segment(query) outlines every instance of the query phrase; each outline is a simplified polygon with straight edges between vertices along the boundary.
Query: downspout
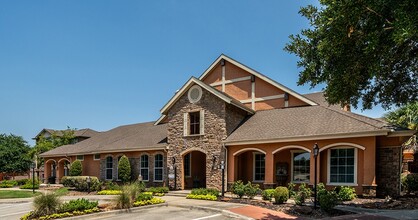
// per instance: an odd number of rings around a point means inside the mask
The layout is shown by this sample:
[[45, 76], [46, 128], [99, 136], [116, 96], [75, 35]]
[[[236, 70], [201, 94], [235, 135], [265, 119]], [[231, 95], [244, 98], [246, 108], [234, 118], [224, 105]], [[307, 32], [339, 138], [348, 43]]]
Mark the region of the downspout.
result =
[[[227, 176], [228, 178], [228, 151], [226, 147], [224, 142], [223, 141], [222, 146], [224, 151], [224, 155], [225, 159], [224, 157], [225, 164], [226, 176], [225, 180], [226, 178], [226, 183], [228, 179]], [[224, 191], [227, 191], [227, 184], [225, 184], [224, 189]]]

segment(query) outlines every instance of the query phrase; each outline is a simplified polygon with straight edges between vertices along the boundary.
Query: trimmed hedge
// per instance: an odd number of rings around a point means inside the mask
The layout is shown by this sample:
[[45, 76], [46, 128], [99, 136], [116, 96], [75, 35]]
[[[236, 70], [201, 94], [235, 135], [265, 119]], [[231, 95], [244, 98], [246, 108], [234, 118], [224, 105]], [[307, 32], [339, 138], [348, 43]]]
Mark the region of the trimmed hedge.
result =
[[128, 158], [124, 155], [120, 158], [120, 159], [118, 163], [118, 176], [120, 180], [124, 183], [125, 183], [131, 180], [131, 166]]
[[59, 213], [72, 212], [76, 211], [80, 211], [92, 209], [97, 207], [98, 205], [98, 201], [90, 201], [86, 199], [82, 198], [81, 199], [73, 200], [71, 200], [62, 204], [59, 209]]
[[18, 182], [14, 180], [4, 180], [0, 182], [0, 188], [11, 188], [18, 185]]
[[96, 194], [99, 195], [119, 195], [123, 192], [120, 190], [103, 190], [101, 191], [100, 191]]
[[207, 200], [209, 200], [216, 201], [217, 199], [217, 197], [213, 195], [208, 194], [206, 195], [202, 195], [188, 194], [186, 198], [189, 199]]
[[278, 204], [282, 204], [286, 202], [289, 198], [289, 191], [287, 187], [283, 187], [281, 186], [276, 188], [274, 193], [275, 203]]
[[39, 189], [40, 183], [38, 179], [37, 180], [36, 178], [34, 183], [35, 183], [33, 186], [33, 182], [32, 179], [27, 179], [25, 184], [20, 186], [19, 188], [22, 189], [32, 189], [34, 187], [34, 189]]
[[146, 191], [148, 192], [152, 192], [154, 195], [158, 193], [159, 194], [163, 194], [168, 193], [169, 189], [168, 187], [149, 187], [151, 188], [147, 188]]
[[149, 205], [164, 203], [165, 201], [159, 198], [153, 198], [149, 200], [139, 201], [134, 202], [133, 205], [135, 207]]
[[[87, 180], [88, 176], [66, 176], [61, 179], [62, 184], [67, 187], [73, 187], [78, 191], [88, 191], [88, 187]], [[101, 184], [97, 177], [91, 176], [90, 191], [99, 191], [101, 188]]]
[[263, 200], [272, 201], [270, 200], [274, 197], [275, 191], [275, 189], [265, 189], [267, 190], [263, 190], [262, 193], [262, 198]]
[[219, 197], [219, 192], [220, 194], [219, 190], [212, 188], [198, 188], [196, 189], [192, 189], [191, 194], [194, 195], [212, 195], [216, 197]]
[[76, 160], [71, 164], [69, 172], [70, 176], [78, 176], [82, 175], [82, 164], [80, 160]]

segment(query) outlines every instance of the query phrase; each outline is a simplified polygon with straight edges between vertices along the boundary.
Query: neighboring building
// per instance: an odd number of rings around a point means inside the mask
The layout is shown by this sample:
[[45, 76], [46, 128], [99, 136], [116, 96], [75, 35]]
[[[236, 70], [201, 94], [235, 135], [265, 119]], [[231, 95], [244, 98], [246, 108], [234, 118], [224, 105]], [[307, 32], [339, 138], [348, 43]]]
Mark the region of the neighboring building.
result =
[[58, 164], [56, 172], [58, 180], [65, 176], [62, 165], [78, 159], [83, 161], [83, 175], [92, 175], [104, 180], [117, 180], [117, 164], [120, 157], [125, 155], [130, 159], [134, 178], [140, 175], [148, 185], [165, 185], [175, 189], [186, 189], [198, 187], [222, 188], [220, 164], [224, 163], [226, 167], [226, 180], [228, 185], [238, 180], [249, 181], [260, 184], [264, 188], [285, 185], [289, 182], [314, 184], [314, 158], [312, 152], [314, 144], [318, 144], [320, 151], [318, 158], [318, 180], [330, 187], [340, 185], [353, 186], [358, 194], [367, 193], [377, 188], [378, 193], [391, 195], [399, 193], [400, 186], [401, 148], [404, 139], [412, 135], [412, 131], [398, 129], [385, 122], [349, 112], [349, 107], [328, 106], [321, 92], [302, 95], [282, 85], [254, 70], [222, 54], [199, 78], [191, 77], [161, 109], [161, 117], [155, 122], [144, 123], [121, 126], [108, 131], [99, 133], [91, 138], [76, 144], [63, 146], [42, 154], [46, 162], [46, 173], [51, 173], [49, 164]]

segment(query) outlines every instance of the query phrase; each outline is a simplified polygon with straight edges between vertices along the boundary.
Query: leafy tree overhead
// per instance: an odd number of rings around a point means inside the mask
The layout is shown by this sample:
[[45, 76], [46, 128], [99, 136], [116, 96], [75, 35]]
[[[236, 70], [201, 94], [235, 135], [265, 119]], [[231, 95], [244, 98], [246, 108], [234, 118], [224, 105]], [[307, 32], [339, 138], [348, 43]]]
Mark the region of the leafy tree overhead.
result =
[[82, 174], [82, 164], [80, 160], [76, 160], [71, 164], [69, 172], [70, 176], [81, 176]]
[[118, 175], [119, 179], [120, 179], [125, 183], [131, 180], [131, 168], [130, 163], [128, 158], [125, 155], [121, 157], [118, 164]]
[[410, 103], [397, 109], [393, 111], [391, 111], [385, 114], [385, 119], [389, 122], [396, 125], [414, 130], [418, 130], [418, 101], [416, 102]]
[[0, 172], [5, 173], [19, 173], [28, 171], [31, 163], [31, 159], [27, 155], [30, 150], [30, 148], [26, 141], [22, 137], [11, 134], [9, 135], [4, 134], [0, 134]]
[[320, 0], [320, 7], [311, 5], [301, 8], [299, 13], [309, 20], [311, 27], [303, 30], [298, 34], [290, 36], [290, 41], [285, 48], [288, 52], [296, 54], [300, 59], [297, 65], [303, 69], [299, 74], [299, 85], [308, 84], [312, 87], [325, 83], [325, 95], [329, 104], [350, 104], [357, 108], [360, 99], [364, 109], [369, 109], [380, 103], [386, 109], [394, 105], [400, 106], [418, 98], [418, 0], [383, 0], [379, 1], [369, 0]]

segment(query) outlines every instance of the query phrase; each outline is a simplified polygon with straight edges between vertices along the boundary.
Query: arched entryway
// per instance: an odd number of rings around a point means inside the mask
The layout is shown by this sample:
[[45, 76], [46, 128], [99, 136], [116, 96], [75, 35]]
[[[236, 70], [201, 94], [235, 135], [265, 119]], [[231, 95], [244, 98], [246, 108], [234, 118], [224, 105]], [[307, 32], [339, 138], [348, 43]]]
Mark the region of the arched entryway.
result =
[[194, 150], [196, 151], [191, 151], [187, 152], [182, 155], [183, 165], [182, 169], [183, 171], [183, 188], [185, 189], [200, 188], [205, 188], [206, 186], [206, 154], [200, 151]]
[[62, 177], [67, 176], [69, 176], [70, 162], [68, 159], [65, 158], [58, 161], [57, 171], [59, 171], [56, 173], [58, 180], [58, 182], [61, 182]]
[[310, 183], [311, 175], [311, 159], [312, 157], [311, 150], [303, 146], [295, 145], [287, 145], [279, 148], [273, 152], [274, 160], [274, 179], [275, 183], [279, 186], [287, 186], [289, 182], [296, 183]]
[[249, 181], [259, 183], [263, 183], [265, 180], [265, 161], [266, 153], [258, 148], [246, 148], [233, 153], [234, 159], [234, 181], [241, 180], [245, 183]]
[[46, 161], [44, 166], [45, 168], [45, 176], [46, 174], [45, 182], [47, 183], [54, 184], [56, 183], [57, 171], [57, 162], [55, 160], [51, 159]]

